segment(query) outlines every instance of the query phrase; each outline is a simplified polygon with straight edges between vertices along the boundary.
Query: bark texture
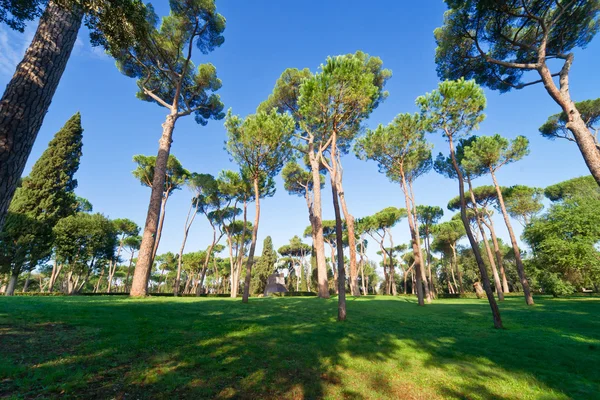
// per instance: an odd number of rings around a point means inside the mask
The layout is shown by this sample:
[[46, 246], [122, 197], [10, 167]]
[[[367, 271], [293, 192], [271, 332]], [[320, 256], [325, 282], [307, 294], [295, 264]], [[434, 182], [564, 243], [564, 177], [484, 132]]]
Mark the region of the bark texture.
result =
[[246, 273], [244, 285], [244, 289], [242, 301], [244, 303], [248, 302], [252, 268], [254, 260], [254, 255], [256, 247], [257, 237], [260, 215], [260, 195], [258, 181], [258, 177], [256, 177], [253, 182], [255, 198], [255, 217], [253, 229], [252, 234], [251, 244], [246, 264]]
[[313, 180], [313, 200], [312, 204], [313, 214], [313, 231], [315, 236], [314, 245], [316, 253], [317, 267], [318, 291], [318, 296], [322, 298], [330, 298], [329, 292], [327, 272], [327, 265], [325, 255], [325, 247], [323, 234], [321, 196], [321, 176], [319, 170], [319, 160], [314, 156], [314, 152], [311, 152], [310, 156], [311, 172]]
[[35, 35], [22, 60], [19, 64], [0, 101], [0, 228], [2, 227], [9, 206], [37, 136], [66, 66], [75, 42], [82, 21], [83, 13], [80, 8], [73, 7], [69, 9], [63, 7], [50, 0], [41, 18]]

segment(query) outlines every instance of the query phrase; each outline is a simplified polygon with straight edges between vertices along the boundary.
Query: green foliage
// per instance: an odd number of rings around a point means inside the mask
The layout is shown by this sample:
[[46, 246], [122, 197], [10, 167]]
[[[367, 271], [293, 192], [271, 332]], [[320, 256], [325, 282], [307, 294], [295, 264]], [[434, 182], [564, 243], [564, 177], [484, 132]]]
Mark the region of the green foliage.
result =
[[464, 150], [464, 157], [461, 162], [462, 166], [468, 173], [480, 171], [484, 168], [490, 171], [495, 171], [502, 166], [520, 160], [529, 153], [529, 140], [523, 136], [517, 136], [514, 140], [510, 141], [497, 134], [493, 136], [484, 136], [478, 137], [467, 145]]
[[600, 189], [592, 176], [588, 175], [561, 182], [547, 187], [544, 191], [545, 196], [550, 200], [554, 202], [562, 201], [573, 197], [592, 198], [600, 199]]
[[450, 246], [455, 246], [458, 241], [463, 238], [466, 234], [464, 226], [460, 220], [455, 219], [435, 225], [432, 229], [434, 239], [431, 246], [431, 248], [437, 251], [450, 252]]
[[574, 286], [570, 282], [560, 278], [558, 274], [549, 272], [543, 272], [538, 279], [541, 287], [544, 293], [551, 294], [553, 297], [566, 296], [573, 294], [575, 290]]
[[226, 143], [226, 149], [235, 161], [248, 175], [253, 180], [272, 178], [278, 174], [286, 161], [292, 157], [291, 140], [295, 125], [292, 117], [286, 114], [280, 114], [273, 110], [269, 112], [260, 112], [242, 119], [238, 116], [233, 116], [230, 109], [225, 124], [228, 134], [228, 139]]
[[534, 188], [522, 185], [515, 185], [510, 187], [502, 189], [505, 205], [510, 216], [518, 220], [524, 225], [525, 225], [543, 209], [543, 205], [542, 203], [544, 192], [541, 188]]
[[427, 142], [424, 137], [427, 126], [427, 121], [417, 114], [413, 115], [406, 113], [397, 116], [391, 123], [384, 127], [381, 123], [376, 130], [368, 130], [365, 136], [358, 139], [355, 145], [355, 152], [358, 158], [365, 160], [373, 160], [377, 162], [380, 172], [385, 174], [391, 181], [402, 183], [402, 175], [409, 183], [430, 170], [432, 165], [431, 152], [432, 145]]
[[393, 207], [388, 207], [370, 216], [362, 218], [357, 221], [357, 230], [361, 232], [365, 232], [371, 235], [377, 233], [381, 236], [384, 230], [390, 229], [398, 223], [402, 218], [406, 217], [406, 210]]
[[[463, 175], [464, 179], [474, 179], [488, 172], [484, 166], [477, 169], [466, 170], [462, 162], [465, 156], [465, 149], [478, 138], [475, 135], [467, 138], [460, 138], [455, 148], [455, 157], [457, 161], [459, 169]], [[454, 179], [458, 179], [458, 175], [453, 164], [451, 155], [445, 156], [440, 152], [434, 161], [433, 167], [436, 172], [447, 178]]]
[[[304, 197], [313, 190], [313, 181], [311, 172], [301, 167], [296, 161], [292, 160], [287, 163], [283, 168], [282, 172], [282, 176], [284, 183], [284, 188], [288, 193]], [[320, 173], [321, 187], [323, 189], [325, 182], [325, 176]]]
[[49, 143], [47, 148], [34, 165], [29, 176], [25, 177], [16, 191], [10, 206], [5, 224], [0, 235], [0, 253], [5, 262], [2, 269], [6, 271], [11, 268], [17, 275], [24, 266], [29, 271], [36, 267], [37, 263], [50, 255], [53, 237], [52, 230], [60, 219], [75, 213], [79, 203], [74, 193], [78, 183], [74, 176], [79, 167], [82, 150], [82, 130], [80, 114], [78, 112], [68, 120]]
[[264, 292], [267, 282], [268, 276], [275, 272], [275, 265], [277, 261], [277, 253], [274, 251], [271, 237], [267, 236], [263, 243], [263, 248], [261, 256], [255, 263], [252, 270], [252, 277], [250, 287], [250, 293], [255, 294], [260, 294]]
[[217, 13], [214, 0], [173, 0], [169, 2], [171, 10], [170, 14], [162, 19], [161, 23], [151, 7], [146, 8], [146, 23], [134, 30], [135, 40], [119, 45], [108, 40], [108, 51], [117, 61], [117, 66], [123, 74], [137, 79], [138, 89], [137, 97], [145, 101], [153, 102], [169, 109], [179, 117], [194, 113], [197, 124], [205, 125], [211, 119], [220, 119], [224, 117], [222, 103], [218, 95], [214, 93], [221, 88], [221, 82], [217, 77], [215, 68], [211, 63], [201, 64], [196, 68], [191, 60], [194, 46], [204, 54], [212, 51], [224, 42], [222, 34], [225, 28], [225, 18]]
[[45, 2], [45, 0], [3, 0], [0, 4], [0, 22], [5, 24], [12, 29], [23, 32], [25, 27], [25, 22], [32, 20], [40, 16]]
[[442, 78], [456, 79], [461, 77], [474, 78], [481, 84], [504, 92], [514, 88], [520, 88], [536, 82], [522, 83], [524, 71], [537, 69], [541, 62], [552, 59], [566, 60], [570, 51], [577, 47], [585, 47], [597, 32], [600, 26], [598, 18], [600, 11], [600, 2], [596, 0], [560, 0], [556, 1], [542, 0], [502, 1], [445, 0], [450, 9], [445, 14], [443, 27], [436, 29], [434, 33], [437, 42], [436, 59], [438, 75]]
[[472, 80], [467, 81], [462, 78], [455, 81], [446, 80], [438, 84], [438, 89], [417, 98], [416, 102], [422, 114], [428, 121], [432, 130], [442, 131], [445, 139], [464, 137], [468, 136], [472, 130], [477, 129], [479, 124], [486, 118], [482, 111], [486, 105], [486, 99], [482, 88]]
[[419, 228], [421, 236], [428, 236], [431, 232], [433, 226], [437, 224], [442, 217], [444, 213], [442, 208], [437, 206], [418, 205], [416, 208], [416, 216], [419, 222]]
[[[167, 163], [165, 186], [163, 190], [163, 195], [170, 195], [173, 191], [181, 189], [185, 185], [192, 174], [188, 170], [184, 168], [178, 159], [174, 155], [169, 155]], [[152, 187], [152, 183], [154, 178], [154, 172], [156, 161], [156, 156], [135, 155], [132, 160], [137, 164], [137, 168], [132, 173], [136, 179], [138, 179], [143, 186]]]
[[578, 287], [583, 287], [600, 282], [600, 252], [597, 246], [600, 241], [600, 217], [598, 213], [600, 206], [600, 198], [591, 198], [574, 197], [552, 205], [546, 214], [532, 220], [525, 228], [522, 236], [532, 249], [535, 264], [539, 270], [549, 273], [556, 273], [562, 279]]
[[[490, 206], [497, 206], [497, 193], [494, 186], [489, 185], [486, 185], [473, 188], [473, 194], [475, 198], [476, 204], [477, 207], [483, 209], [489, 209]], [[460, 203], [460, 199], [457, 195], [449, 201], [447, 206], [449, 210], [454, 211], [460, 210], [461, 205]], [[468, 208], [473, 209], [473, 203], [470, 195], [466, 195], [465, 198], [466, 204]]]
[[[553, 140], [557, 138], [562, 138], [570, 141], [575, 142], [572, 132], [567, 128], [568, 118], [566, 113], [562, 112], [551, 116], [549, 118], [539, 129], [542, 136], [548, 139]], [[596, 146], [600, 148], [600, 143], [598, 143], [598, 131], [600, 128], [600, 98], [593, 100], [588, 100], [575, 103], [575, 106], [589, 130], [596, 132], [593, 136], [596, 143]]]

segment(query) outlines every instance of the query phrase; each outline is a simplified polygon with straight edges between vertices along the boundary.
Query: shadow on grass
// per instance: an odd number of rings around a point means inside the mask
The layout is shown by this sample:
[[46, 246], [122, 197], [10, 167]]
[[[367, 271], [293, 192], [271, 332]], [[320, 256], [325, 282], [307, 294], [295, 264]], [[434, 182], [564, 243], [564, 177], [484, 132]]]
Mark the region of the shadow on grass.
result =
[[398, 299], [366, 297], [348, 301], [348, 322], [336, 323], [336, 301], [313, 298], [254, 299], [248, 304], [226, 299], [159, 299], [74, 298], [23, 298], [0, 302], [0, 397], [159, 398], [214, 398], [309, 399], [326, 397], [355, 399], [372, 398], [458, 398], [509, 399], [525, 397], [544, 399], [593, 398], [600, 393], [600, 373], [596, 367], [600, 361], [600, 340], [599, 301], [590, 300], [566, 302], [547, 300], [532, 309], [520, 304], [522, 299], [510, 299], [501, 304], [506, 330], [492, 330], [487, 303], [474, 300], [443, 300], [421, 309], [407, 298]]

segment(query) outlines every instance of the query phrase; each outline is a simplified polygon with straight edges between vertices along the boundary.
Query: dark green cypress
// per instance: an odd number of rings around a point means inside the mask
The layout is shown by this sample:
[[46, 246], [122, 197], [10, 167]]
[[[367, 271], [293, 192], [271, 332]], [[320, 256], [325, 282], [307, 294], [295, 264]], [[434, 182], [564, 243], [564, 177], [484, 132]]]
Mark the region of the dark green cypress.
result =
[[277, 253], [274, 251], [271, 237], [267, 236], [264, 240], [262, 254], [253, 267], [250, 289], [252, 294], [259, 294], [263, 293], [267, 283], [268, 276], [275, 272], [275, 264], [277, 261]]

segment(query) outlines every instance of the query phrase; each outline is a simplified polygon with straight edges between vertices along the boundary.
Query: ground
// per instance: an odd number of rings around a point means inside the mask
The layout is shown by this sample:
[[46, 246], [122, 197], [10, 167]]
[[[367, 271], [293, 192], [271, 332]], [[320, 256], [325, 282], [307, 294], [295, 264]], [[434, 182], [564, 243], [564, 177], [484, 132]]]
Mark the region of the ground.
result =
[[509, 298], [500, 306], [505, 330], [493, 330], [489, 307], [485, 301], [470, 299], [448, 299], [420, 308], [410, 298], [368, 297], [348, 300], [348, 322], [336, 322], [336, 301], [316, 298], [274, 298], [252, 299], [248, 305], [232, 299], [161, 298], [133, 299], [118, 297], [0, 297], [0, 398], [60, 398], [171, 399], [175, 398], [312, 399], [600, 399], [600, 298], [555, 299], [538, 297], [536, 307], [527, 307], [522, 298]]

